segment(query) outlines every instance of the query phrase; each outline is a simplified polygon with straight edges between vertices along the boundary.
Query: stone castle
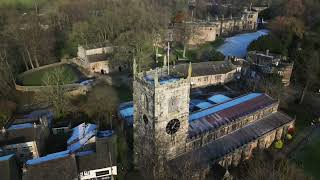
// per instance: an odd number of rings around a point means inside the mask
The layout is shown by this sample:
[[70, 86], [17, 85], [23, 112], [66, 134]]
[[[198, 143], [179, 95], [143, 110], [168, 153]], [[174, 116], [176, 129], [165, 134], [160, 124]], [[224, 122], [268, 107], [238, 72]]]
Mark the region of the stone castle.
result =
[[[203, 166], [204, 170], [209, 170], [212, 164], [219, 164], [225, 167], [232, 165], [236, 165], [241, 161], [247, 159], [251, 156], [253, 149], [262, 149], [267, 148], [276, 140], [281, 139], [294, 124], [294, 120], [282, 113], [278, 111], [279, 101], [275, 100], [266, 94], [260, 93], [251, 93], [232, 98], [220, 94], [210, 97], [212, 104], [195, 111], [190, 111], [190, 99], [192, 68], [190, 64], [187, 76], [179, 76], [173, 72], [168, 73], [167, 68], [160, 68], [144, 72], [134, 72], [133, 93], [133, 120], [134, 150], [135, 162], [137, 166], [147, 160], [152, 161], [148, 155], [153, 154], [157, 156], [169, 164], [177, 164], [185, 162], [196, 156]], [[159, 168], [155, 168], [154, 173], [156, 173]]]
[[214, 19], [203, 21], [197, 20], [187, 21], [179, 23], [174, 24], [170, 29], [169, 34], [171, 40], [181, 42], [186, 41], [186, 37], [189, 45], [197, 45], [206, 42], [210, 42], [215, 41], [218, 37], [222, 36], [226, 36], [232, 34], [244, 31], [252, 31], [257, 29], [258, 23], [257, 25], [258, 19], [258, 11], [252, 10], [244, 10], [241, 16], [237, 17], [233, 17], [231, 16], [226, 18], [224, 17], [217, 17]]

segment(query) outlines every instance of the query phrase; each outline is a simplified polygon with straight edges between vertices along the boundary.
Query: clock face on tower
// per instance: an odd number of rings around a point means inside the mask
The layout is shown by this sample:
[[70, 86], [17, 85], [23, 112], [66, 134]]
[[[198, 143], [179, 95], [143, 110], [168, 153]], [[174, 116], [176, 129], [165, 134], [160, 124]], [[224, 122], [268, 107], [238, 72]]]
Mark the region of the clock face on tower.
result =
[[167, 125], [166, 128], [166, 130], [167, 134], [172, 135], [174, 134], [179, 130], [180, 126], [180, 121], [177, 119], [172, 119], [174, 120], [170, 120]]

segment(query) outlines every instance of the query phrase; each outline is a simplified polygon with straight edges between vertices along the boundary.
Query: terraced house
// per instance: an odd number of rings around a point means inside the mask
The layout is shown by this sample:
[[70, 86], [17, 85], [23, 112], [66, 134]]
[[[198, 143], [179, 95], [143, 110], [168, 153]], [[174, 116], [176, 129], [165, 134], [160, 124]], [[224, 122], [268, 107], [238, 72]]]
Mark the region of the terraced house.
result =
[[165, 68], [157, 69], [139, 73], [135, 73], [133, 87], [133, 120], [135, 161], [137, 165], [145, 160], [150, 151], [171, 164], [178, 164], [189, 161], [194, 157], [203, 165], [203, 170], [209, 170], [212, 164], [219, 164], [225, 167], [232, 165], [236, 165], [241, 161], [247, 159], [251, 156], [253, 149], [261, 149], [268, 148], [276, 139], [281, 139], [288, 129], [294, 127], [294, 120], [281, 112], [278, 111], [279, 101], [272, 98], [266, 94], [260, 93], [250, 93], [235, 97], [229, 97], [219, 94], [209, 97], [206, 103], [197, 110], [190, 111], [190, 106], [191, 65], [187, 76], [180, 76], [171, 72], [169, 75]]

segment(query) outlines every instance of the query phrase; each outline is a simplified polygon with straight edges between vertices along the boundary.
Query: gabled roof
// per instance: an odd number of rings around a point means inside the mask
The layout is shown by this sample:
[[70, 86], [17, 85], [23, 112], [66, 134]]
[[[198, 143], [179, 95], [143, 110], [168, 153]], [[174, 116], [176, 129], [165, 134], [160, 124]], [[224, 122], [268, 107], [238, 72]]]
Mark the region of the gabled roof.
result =
[[23, 180], [33, 180], [37, 179], [42, 180], [70, 180], [77, 179], [78, 175], [77, 166], [75, 156], [71, 155], [65, 156], [64, 154], [63, 156], [57, 155], [60, 158], [52, 158], [51, 160], [47, 161], [42, 161], [41, 163], [37, 163], [30, 165], [26, 165], [26, 170], [23, 174]]
[[276, 112], [264, 118], [234, 132], [224, 136], [194, 151], [187, 153], [172, 160], [169, 162], [173, 164], [177, 164], [180, 162], [187, 161], [193, 157], [195, 157], [204, 164], [209, 164], [228, 154], [241, 147], [253, 141], [258, 139], [264, 135], [286, 124], [290, 123], [294, 120], [286, 115], [279, 112]]
[[254, 112], [258, 110], [266, 107], [278, 101], [273, 99], [269, 96], [265, 94], [257, 93], [251, 93], [246, 95], [230, 100], [207, 109], [201, 110], [190, 115], [189, 120], [189, 138], [196, 136], [205, 132], [212, 131], [224, 125], [232, 122], [239, 119], [241, 117], [245, 116]]
[[[209, 61], [207, 62], [192, 63], [192, 77], [201, 76], [211, 75], [220, 74], [224, 74], [231, 71], [232, 70], [236, 68], [230, 63], [225, 62], [227, 61]], [[189, 64], [187, 63], [182, 63], [184, 64], [179, 64], [174, 67], [173, 66], [171, 71], [180, 73], [186, 76], [188, 75]]]
[[20, 125], [19, 128], [15, 128], [17, 126], [13, 126], [14, 128], [10, 128], [5, 130], [5, 132], [0, 132], [0, 146], [8, 145], [11, 144], [15, 144], [33, 141], [38, 141], [41, 135], [41, 128], [40, 126], [34, 127], [33, 125], [31, 126], [28, 125], [28, 126], [22, 128]]

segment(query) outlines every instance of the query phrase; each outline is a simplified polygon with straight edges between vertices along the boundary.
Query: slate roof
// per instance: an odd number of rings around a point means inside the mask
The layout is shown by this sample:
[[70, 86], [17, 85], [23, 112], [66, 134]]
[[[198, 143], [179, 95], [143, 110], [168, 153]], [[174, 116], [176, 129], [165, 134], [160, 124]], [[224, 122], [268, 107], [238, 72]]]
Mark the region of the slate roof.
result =
[[269, 96], [265, 94], [257, 93], [251, 93], [246, 95], [239, 97], [217, 105], [207, 109], [201, 110], [190, 115], [189, 120], [189, 138], [190, 138], [208, 131], [212, 131], [224, 125], [240, 119], [238, 117], [242, 117], [252, 113], [258, 110], [268, 106], [276, 102], [276, 101]]
[[26, 172], [23, 173], [23, 180], [58, 180], [56, 179], [63, 180], [68, 180], [77, 179], [78, 175], [77, 166], [75, 156], [71, 155], [70, 155], [68, 156], [67, 156], [55, 159], [41, 163], [28, 166], [27, 164], [26, 168]]
[[[206, 62], [192, 63], [192, 77], [201, 76], [211, 75], [220, 74], [224, 74], [234, 69], [233, 65], [225, 62], [226, 61], [210, 61]], [[173, 66], [171, 71], [177, 72], [186, 76], [188, 75], [189, 64], [187, 63], [183, 63], [185, 64], [177, 64], [174, 69]]]
[[17, 116], [14, 120], [12, 120], [11, 124], [19, 124], [30, 123], [34, 123], [39, 124], [39, 118], [43, 116], [47, 117], [48, 120], [50, 124], [50, 122], [53, 118], [53, 112], [47, 109], [40, 109], [42, 110], [37, 110], [33, 111], [28, 114], [21, 115]]
[[8, 155], [0, 157], [0, 174], [1, 180], [16, 180], [20, 179], [20, 169], [19, 169], [17, 161], [14, 154], [9, 154], [11, 155]]
[[106, 61], [110, 59], [111, 58], [111, 54], [102, 53], [104, 54], [99, 54], [87, 55], [88, 61], [91, 63], [102, 61]]
[[16, 129], [16, 128], [7, 129], [5, 132], [0, 132], [0, 146], [2, 146], [12, 144], [16, 144], [25, 142], [36, 141], [34, 140], [38, 141], [40, 137], [41, 133], [41, 127], [39, 126], [36, 127], [38, 128], [34, 128], [32, 125], [32, 127], [20, 128]]
[[280, 127], [293, 121], [293, 119], [284, 114], [280, 112], [276, 112], [256, 122], [227, 135], [212, 142], [192, 152], [187, 153], [180, 156], [174, 159], [169, 162], [175, 164], [180, 162], [187, 161], [193, 157], [197, 157], [197, 159], [205, 164], [211, 163], [241, 147], [242, 146], [247, 144], [253, 141], [258, 139], [264, 135]]

